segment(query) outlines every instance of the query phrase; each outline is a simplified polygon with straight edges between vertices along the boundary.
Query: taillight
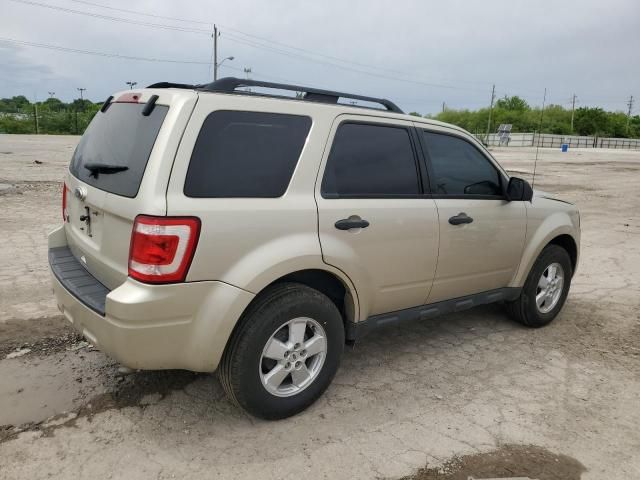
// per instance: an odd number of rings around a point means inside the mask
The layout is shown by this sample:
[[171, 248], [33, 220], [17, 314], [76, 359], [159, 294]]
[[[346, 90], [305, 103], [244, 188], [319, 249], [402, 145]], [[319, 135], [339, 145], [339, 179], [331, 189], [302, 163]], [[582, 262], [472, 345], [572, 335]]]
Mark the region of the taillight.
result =
[[64, 184], [63, 182], [62, 201], [62, 212], [63, 222], [66, 222], [68, 217], [67, 206], [67, 193], [68, 189], [65, 182]]
[[200, 220], [196, 217], [158, 217], [139, 215], [135, 220], [132, 233], [129, 256], [128, 271], [130, 277], [145, 283], [171, 283], [184, 281], [195, 252], [200, 230]]

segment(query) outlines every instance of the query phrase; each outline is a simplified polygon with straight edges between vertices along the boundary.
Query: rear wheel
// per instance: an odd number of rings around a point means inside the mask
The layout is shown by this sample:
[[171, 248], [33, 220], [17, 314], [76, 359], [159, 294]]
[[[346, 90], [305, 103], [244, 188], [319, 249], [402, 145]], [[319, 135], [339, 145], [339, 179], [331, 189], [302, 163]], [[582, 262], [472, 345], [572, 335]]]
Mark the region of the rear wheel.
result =
[[555, 318], [562, 308], [569, 291], [572, 275], [572, 267], [570, 258], [566, 250], [557, 245], [548, 245], [543, 250], [534, 264], [528, 276], [519, 298], [515, 301], [507, 304], [508, 311], [514, 319], [525, 326], [537, 328], [547, 325]]
[[219, 371], [221, 382], [228, 396], [237, 404], [255, 416], [267, 419], [284, 418], [298, 413], [308, 407], [326, 390], [338, 368], [344, 344], [344, 330], [341, 315], [333, 302], [322, 293], [304, 285], [292, 283], [282, 283], [270, 287], [257, 298], [244, 314], [224, 354]]

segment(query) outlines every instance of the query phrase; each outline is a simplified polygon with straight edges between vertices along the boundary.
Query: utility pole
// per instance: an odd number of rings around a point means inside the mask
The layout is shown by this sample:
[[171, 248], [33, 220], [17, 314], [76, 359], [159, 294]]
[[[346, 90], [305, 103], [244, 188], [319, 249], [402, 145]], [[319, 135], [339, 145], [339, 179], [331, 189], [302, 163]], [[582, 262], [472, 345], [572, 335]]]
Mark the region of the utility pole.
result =
[[39, 134], [39, 124], [38, 115], [37, 102], [34, 102], [34, 116], [35, 130], [35, 134]]
[[626, 129], [626, 133], [629, 134], [630, 127], [630, 123], [631, 115], [633, 110], [634, 98], [632, 94], [627, 104], [628, 106], [628, 112]]
[[214, 23], [214, 29], [213, 36], [214, 42], [213, 63], [214, 77], [214, 81], [218, 80], [217, 79], [218, 59], [217, 45], [217, 41], [219, 33], [216, 25]]
[[443, 100], [442, 107], [442, 112], [444, 113], [446, 109], [446, 104]]
[[[78, 125], [78, 109], [76, 106], [75, 111], [75, 126], [76, 136], [79, 132]], [[86, 88], [77, 88], [77, 89], [80, 93], [81, 104], [84, 112], [83, 92], [86, 91]]]
[[574, 119], [575, 107], [577, 96], [574, 94], [573, 93], [572, 100], [571, 120], [571, 129], [570, 131], [572, 135], [574, 131]]
[[491, 125], [492, 113], [495, 97], [495, 83], [492, 87], [491, 99], [490, 104], [490, 108], [487, 127], [485, 142], [488, 145], [490, 129]]

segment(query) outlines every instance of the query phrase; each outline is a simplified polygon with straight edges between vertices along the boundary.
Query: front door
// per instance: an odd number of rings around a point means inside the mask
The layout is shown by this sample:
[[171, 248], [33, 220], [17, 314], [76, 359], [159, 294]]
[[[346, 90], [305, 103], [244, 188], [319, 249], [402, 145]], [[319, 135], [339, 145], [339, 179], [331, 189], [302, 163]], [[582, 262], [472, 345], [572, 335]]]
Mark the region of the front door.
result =
[[421, 138], [427, 159], [431, 188], [438, 211], [440, 228], [440, 247], [436, 274], [428, 303], [432, 303], [508, 286], [518, 267], [524, 245], [526, 230], [526, 208], [523, 202], [508, 202], [502, 193], [508, 178], [486, 153], [473, 140], [450, 130], [435, 128], [428, 130], [420, 130]]
[[436, 266], [438, 243], [438, 228], [437, 213], [434, 200], [423, 193], [420, 165], [418, 159], [419, 142], [410, 122], [352, 115], [344, 115], [337, 118], [332, 129], [316, 188], [319, 222], [319, 234], [324, 262], [340, 269], [348, 275], [356, 286], [360, 308], [360, 318], [416, 306], [423, 304], [431, 288]]

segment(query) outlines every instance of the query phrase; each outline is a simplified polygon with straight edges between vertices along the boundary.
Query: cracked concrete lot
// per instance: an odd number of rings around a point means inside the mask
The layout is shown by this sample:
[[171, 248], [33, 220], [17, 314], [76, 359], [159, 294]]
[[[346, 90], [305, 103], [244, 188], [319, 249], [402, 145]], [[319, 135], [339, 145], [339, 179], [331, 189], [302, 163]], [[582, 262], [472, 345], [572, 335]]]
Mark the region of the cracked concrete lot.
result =
[[[535, 186], [579, 205], [582, 222], [582, 257], [566, 306], [554, 323], [544, 329], [530, 330], [512, 323], [498, 305], [377, 332], [346, 350], [339, 373], [326, 394], [306, 412], [282, 422], [265, 422], [249, 417], [226, 401], [216, 376], [177, 371], [138, 373], [120, 378], [115, 363], [77, 337], [58, 314], [49, 284], [45, 234], [60, 222], [60, 181], [78, 137], [0, 136], [0, 183], [14, 186], [0, 191], [0, 479], [89, 478], [251, 478], [260, 479], [303, 478], [362, 479], [412, 477], [426, 479], [525, 477], [544, 479], [640, 479], [640, 206], [640, 152], [603, 150], [541, 150]], [[517, 175], [530, 179], [535, 150], [513, 148], [493, 150], [504, 166]]]

